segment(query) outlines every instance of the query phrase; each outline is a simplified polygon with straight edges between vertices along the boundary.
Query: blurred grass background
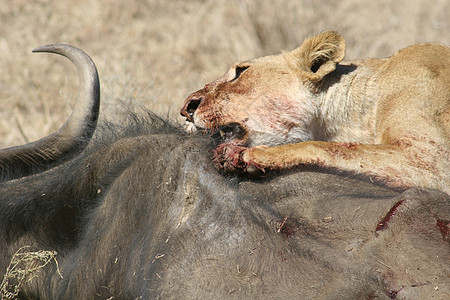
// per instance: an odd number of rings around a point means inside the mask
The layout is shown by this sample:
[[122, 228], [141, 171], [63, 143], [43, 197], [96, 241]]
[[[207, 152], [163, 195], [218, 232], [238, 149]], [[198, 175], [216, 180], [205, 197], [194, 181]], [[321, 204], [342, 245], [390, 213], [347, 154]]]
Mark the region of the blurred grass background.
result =
[[346, 38], [347, 48], [346, 59], [389, 56], [399, 49], [415, 43], [430, 42], [450, 43], [450, 0], [381, 0], [377, 1], [343, 0], [289, 0], [285, 1], [239, 0], [146, 0], [66, 0], [62, 1], [38, 0], [0, 0], [0, 148], [21, 144], [38, 139], [59, 128], [68, 117], [75, 100], [78, 82], [75, 68], [64, 58], [48, 54], [31, 54], [32, 48], [49, 43], [67, 43], [81, 48], [93, 58], [99, 70], [102, 88], [101, 118], [115, 119], [120, 117], [124, 104], [132, 108], [143, 105], [160, 114], [181, 121], [178, 112], [184, 98], [194, 91], [223, 74], [231, 63], [295, 48], [307, 37], [328, 29], [338, 30]]

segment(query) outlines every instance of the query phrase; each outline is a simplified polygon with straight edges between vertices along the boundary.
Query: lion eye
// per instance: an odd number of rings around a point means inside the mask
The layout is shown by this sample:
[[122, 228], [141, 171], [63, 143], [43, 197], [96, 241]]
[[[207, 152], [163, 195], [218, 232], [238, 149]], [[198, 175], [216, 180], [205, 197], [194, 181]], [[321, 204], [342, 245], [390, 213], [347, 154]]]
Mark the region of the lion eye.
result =
[[243, 72], [249, 68], [248, 66], [237, 66], [235, 70], [235, 76], [231, 81], [231, 82], [237, 80]]

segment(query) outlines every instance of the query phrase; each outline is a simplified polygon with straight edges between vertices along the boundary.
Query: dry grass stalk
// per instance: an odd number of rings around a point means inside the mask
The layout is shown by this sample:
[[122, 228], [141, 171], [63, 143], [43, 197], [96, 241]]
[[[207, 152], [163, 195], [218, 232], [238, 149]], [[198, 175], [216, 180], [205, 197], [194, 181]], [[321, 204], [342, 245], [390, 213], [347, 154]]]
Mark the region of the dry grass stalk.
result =
[[43, 250], [27, 252], [23, 252], [24, 248], [29, 248], [29, 246], [23, 246], [13, 256], [2, 281], [0, 285], [0, 296], [2, 300], [17, 298], [18, 294], [25, 283], [29, 282], [35, 278], [41, 270], [53, 260], [55, 262], [58, 274], [62, 277], [61, 273], [59, 271], [59, 267], [56, 259], [57, 251], [47, 251]]

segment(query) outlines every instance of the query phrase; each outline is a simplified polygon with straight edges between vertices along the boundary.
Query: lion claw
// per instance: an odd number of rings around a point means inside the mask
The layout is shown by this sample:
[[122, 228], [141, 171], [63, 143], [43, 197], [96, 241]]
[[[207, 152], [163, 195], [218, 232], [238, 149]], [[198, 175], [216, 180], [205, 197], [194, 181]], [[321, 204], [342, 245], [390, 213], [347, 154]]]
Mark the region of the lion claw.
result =
[[245, 172], [253, 176], [259, 176], [260, 174], [265, 172], [263, 168], [252, 162], [250, 158], [251, 156], [252, 148], [249, 148], [232, 144], [222, 144], [214, 150], [214, 157], [213, 161], [216, 167], [223, 170], [228, 173], [240, 173]]
[[214, 150], [214, 157], [213, 161], [217, 168], [222, 169], [227, 172], [233, 173], [235, 172], [244, 170], [247, 164], [242, 158], [243, 152], [248, 149], [248, 148], [230, 144], [222, 144]]

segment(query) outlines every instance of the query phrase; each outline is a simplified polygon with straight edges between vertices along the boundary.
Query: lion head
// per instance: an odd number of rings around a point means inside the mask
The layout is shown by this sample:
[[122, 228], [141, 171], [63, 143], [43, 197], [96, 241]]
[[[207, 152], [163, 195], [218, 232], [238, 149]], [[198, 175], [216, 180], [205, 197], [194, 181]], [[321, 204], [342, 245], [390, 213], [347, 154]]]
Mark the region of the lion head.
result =
[[219, 134], [223, 142], [232, 143], [249, 147], [260, 145], [272, 145], [304, 141], [313, 139], [311, 124], [314, 120], [317, 113], [314, 98], [322, 79], [336, 68], [336, 64], [343, 60], [345, 52], [345, 42], [341, 35], [334, 31], [326, 31], [316, 36], [305, 40], [301, 46], [292, 51], [273, 56], [268, 56], [235, 64], [220, 78], [208, 84], [204, 88], [193, 93], [185, 100], [181, 112], [190, 126], [194, 125], [196, 129], [209, 130], [213, 133]]

